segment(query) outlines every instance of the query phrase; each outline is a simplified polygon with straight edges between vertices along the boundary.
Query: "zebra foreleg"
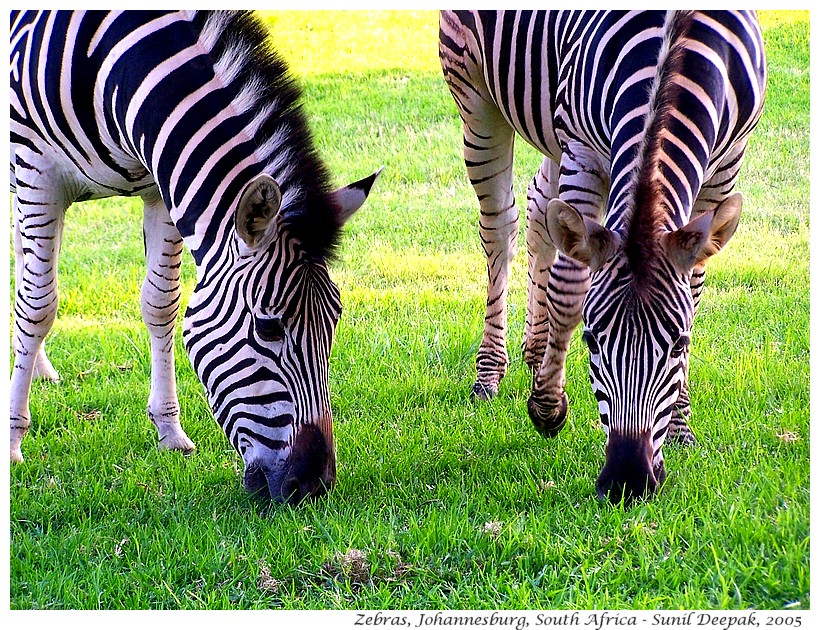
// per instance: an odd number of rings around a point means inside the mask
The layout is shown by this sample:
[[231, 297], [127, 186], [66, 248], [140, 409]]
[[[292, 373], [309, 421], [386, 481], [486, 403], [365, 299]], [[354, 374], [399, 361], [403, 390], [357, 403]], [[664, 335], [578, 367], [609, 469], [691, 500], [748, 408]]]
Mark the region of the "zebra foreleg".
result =
[[[701, 187], [692, 209], [691, 216], [696, 217], [706, 212], [713, 212], [731, 195], [738, 178], [748, 140], [742, 140], [732, 149], [710, 179]], [[691, 414], [691, 408], [689, 390], [689, 372], [690, 348], [688, 345], [684, 352], [684, 380], [668, 426], [666, 439], [686, 445], [696, 444], [696, 439], [689, 425]], [[693, 300], [694, 314], [696, 318], [706, 277], [705, 260], [693, 268], [690, 278], [690, 288]]]
[[526, 232], [528, 260], [527, 303], [525, 330], [522, 345], [523, 359], [533, 372], [537, 371], [542, 362], [549, 339], [549, 317], [547, 291], [550, 269], [555, 260], [557, 250], [547, 234], [545, 214], [548, 201], [557, 196], [558, 165], [549, 158], [545, 158], [529, 186], [527, 197], [527, 227]]
[[[546, 437], [553, 437], [565, 426], [568, 413], [568, 398], [565, 392], [565, 360], [573, 333], [582, 318], [582, 306], [590, 285], [590, 272], [588, 266], [560, 253], [550, 269], [546, 291], [549, 320], [549, 336], [541, 363], [534, 375], [532, 392], [527, 403], [528, 414], [537, 431]], [[560, 167], [561, 173], [558, 189], [561, 200], [573, 206], [582, 216], [596, 220], [603, 205], [608, 182], [603, 174], [607, 171], [598, 162], [595, 153], [580, 144], [568, 148], [562, 158]], [[549, 176], [557, 175], [560, 169], [557, 165]], [[539, 227], [546, 234], [548, 230], [545, 224]]]
[[[59, 381], [59, 374], [53, 366], [47, 356], [45, 349], [45, 341], [43, 341], [35, 357], [33, 371], [33, 380], [42, 380], [54, 382]], [[15, 219], [14, 234], [14, 243], [16, 282], [15, 286], [19, 287], [22, 283], [24, 262], [23, 257], [23, 251], [20, 234], [20, 227]], [[17, 197], [15, 194], [13, 202], [15, 218], [17, 214]]]
[[[691, 216], [695, 217], [707, 212], [715, 211], [728, 197], [736, 184], [745, 151], [746, 141], [744, 140], [736, 145], [710, 179], [701, 187], [692, 209]], [[686, 445], [696, 444], [696, 439], [689, 425], [691, 417], [691, 408], [689, 390], [689, 373], [690, 347], [686, 346], [684, 357], [684, 380], [668, 426], [666, 439]], [[705, 260], [693, 268], [690, 278], [690, 286], [694, 308], [694, 314], [696, 318], [706, 277]]]
[[497, 394], [500, 381], [506, 373], [509, 360], [506, 346], [507, 324], [507, 293], [510, 267], [515, 251], [518, 228], [518, 213], [514, 203], [512, 179], [514, 132], [495, 103], [486, 83], [481, 59], [474, 54], [474, 36], [449, 13], [440, 13], [439, 53], [445, 79], [463, 120], [464, 156], [468, 174], [480, 205], [480, 236], [487, 260], [488, 290], [483, 334], [476, 361], [476, 378], [472, 392], [473, 397], [488, 400]]
[[528, 414], [537, 431], [546, 437], [554, 437], [565, 425], [568, 413], [568, 398], [565, 392], [565, 361], [572, 335], [581, 319], [581, 309], [584, 297], [589, 287], [589, 272], [587, 267], [560, 253], [551, 269], [547, 295], [549, 318], [549, 341], [540, 366], [534, 375], [532, 392], [527, 403]]
[[[691, 408], [688, 381], [689, 381], [689, 364], [691, 349], [688, 345], [684, 351], [684, 380], [668, 426], [666, 439], [685, 445], [695, 444], [696, 440], [694, 435], [688, 424], [691, 417]], [[705, 267], [701, 265], [694, 268], [690, 279], [690, 283], [696, 314], [706, 275]]]
[[[57, 374], [46, 357], [43, 348], [43, 342], [55, 320], [58, 306], [57, 263], [60, 247], [66, 203], [54, 201], [46, 191], [36, 187], [49, 168], [41, 169], [25, 164], [23, 172], [17, 174], [18, 194], [14, 195], [16, 279], [13, 344], [15, 356], [10, 385], [10, 458], [12, 462], [23, 462], [21, 443], [30, 426], [29, 400], [32, 380], [35, 376], [56, 379]], [[26, 195], [20, 198], [20, 190]]]
[[183, 241], [159, 195], [155, 194], [144, 196], [144, 237], [147, 270], [141, 293], [141, 314], [151, 338], [151, 386], [147, 409], [148, 416], [157, 429], [159, 439], [158, 448], [165, 450], [179, 450], [186, 454], [193, 452], [195, 446], [185, 433], [180, 424], [180, 408], [176, 391], [174, 363], [174, 331], [180, 303], [180, 275]]

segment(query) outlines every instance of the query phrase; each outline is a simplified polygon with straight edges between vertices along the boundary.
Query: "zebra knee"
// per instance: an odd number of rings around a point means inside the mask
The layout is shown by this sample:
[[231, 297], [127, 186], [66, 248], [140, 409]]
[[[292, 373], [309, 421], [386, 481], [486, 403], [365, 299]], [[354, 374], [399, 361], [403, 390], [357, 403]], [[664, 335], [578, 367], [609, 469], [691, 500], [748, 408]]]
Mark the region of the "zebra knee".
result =
[[141, 293], [141, 315], [145, 324], [152, 336], [161, 337], [168, 336], [174, 329], [179, 308], [180, 290], [178, 282], [162, 288], [149, 274], [144, 281]]
[[182, 240], [176, 228], [167, 215], [167, 211], [160, 200], [148, 196], [145, 201], [144, 218], [144, 230], [146, 265], [146, 272], [141, 291], [141, 312], [143, 320], [153, 337], [161, 338], [172, 336], [178, 313], [180, 302], [180, 271], [182, 248]]
[[19, 287], [15, 303], [15, 324], [17, 331], [14, 341], [14, 349], [18, 354], [33, 355], [32, 370], [39, 358], [43, 342], [50, 331], [56, 319], [59, 301], [59, 296], [56, 285], [56, 276], [52, 275], [47, 281], [46, 290], [41, 294], [35, 294], [24, 286]]

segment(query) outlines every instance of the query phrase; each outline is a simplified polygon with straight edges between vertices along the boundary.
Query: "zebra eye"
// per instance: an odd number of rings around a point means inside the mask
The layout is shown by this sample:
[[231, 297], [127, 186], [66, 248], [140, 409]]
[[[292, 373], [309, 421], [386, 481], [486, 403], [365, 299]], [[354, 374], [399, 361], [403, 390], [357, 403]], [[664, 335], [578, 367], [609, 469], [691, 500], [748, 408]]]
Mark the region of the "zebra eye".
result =
[[690, 337], [684, 334], [680, 336], [673, 346], [670, 354], [673, 358], [677, 358], [681, 356], [685, 350], [689, 347], [690, 343]]
[[280, 318], [277, 317], [267, 318], [256, 317], [255, 320], [255, 328], [258, 335], [262, 340], [274, 343], [284, 341], [285, 330]]
[[592, 333], [585, 329], [582, 336], [582, 341], [586, 344], [591, 355], [595, 355], [599, 354], [600, 350], [597, 342], [595, 338]]

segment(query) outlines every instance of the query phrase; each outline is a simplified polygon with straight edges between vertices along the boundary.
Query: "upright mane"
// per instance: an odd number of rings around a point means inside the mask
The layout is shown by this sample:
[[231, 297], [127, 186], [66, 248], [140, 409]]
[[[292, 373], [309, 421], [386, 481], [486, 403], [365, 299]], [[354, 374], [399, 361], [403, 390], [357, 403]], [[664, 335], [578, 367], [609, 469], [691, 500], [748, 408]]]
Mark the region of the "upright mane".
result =
[[651, 89], [643, 139], [638, 149], [638, 162], [633, 179], [632, 207], [627, 222], [625, 253], [635, 278], [636, 286], [641, 287], [651, 276], [652, 270], [657, 268], [660, 252], [659, 234], [665, 225], [671, 209], [666, 206], [668, 197], [664, 190], [664, 184], [660, 176], [664, 137], [663, 131], [669, 127], [671, 112], [675, 109], [680, 88], [673, 78], [681, 69], [685, 51], [682, 40], [690, 29], [694, 16], [693, 11], [677, 11], [668, 16], [664, 28], [664, 40], [659, 53], [657, 72]]
[[334, 255], [343, 221], [340, 210], [330, 196], [331, 184], [329, 173], [316, 150], [302, 105], [303, 93], [284, 60], [271, 46], [267, 28], [249, 11], [201, 11], [193, 16], [193, 26], [214, 61], [215, 71], [225, 73], [236, 92], [235, 101], [240, 103], [250, 123], [249, 130], [261, 155], [267, 155], [264, 171], [275, 178], [282, 192], [282, 215], [289, 232], [298, 239], [309, 255], [326, 259]]

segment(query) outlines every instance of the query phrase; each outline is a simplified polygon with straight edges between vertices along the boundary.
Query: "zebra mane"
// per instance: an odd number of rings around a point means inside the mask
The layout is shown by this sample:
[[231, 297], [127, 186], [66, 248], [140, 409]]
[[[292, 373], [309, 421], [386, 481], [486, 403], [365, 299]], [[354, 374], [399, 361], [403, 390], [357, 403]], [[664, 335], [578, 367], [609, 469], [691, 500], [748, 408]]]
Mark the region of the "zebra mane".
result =
[[202, 11], [194, 13], [192, 22], [201, 42], [210, 52], [216, 72], [235, 90], [234, 105], [251, 121], [246, 128], [256, 143], [257, 153], [266, 160], [263, 171], [275, 178], [282, 192], [282, 218], [289, 234], [299, 240], [308, 255], [326, 260], [334, 257], [343, 221], [342, 212], [331, 196], [331, 178], [316, 150], [302, 103], [303, 92], [283, 58], [272, 48], [267, 28], [251, 11]]
[[694, 11], [675, 11], [668, 14], [664, 29], [664, 41], [659, 52], [658, 68], [649, 98], [649, 110], [647, 114], [643, 139], [638, 149], [638, 162], [633, 179], [632, 209], [628, 217], [624, 250], [638, 288], [647, 283], [661, 256], [659, 236], [665, 225], [669, 212], [660, 173], [664, 138], [663, 131], [669, 125], [671, 113], [675, 108], [680, 90], [673, 77], [680, 72], [685, 53], [683, 41], [693, 22]]

